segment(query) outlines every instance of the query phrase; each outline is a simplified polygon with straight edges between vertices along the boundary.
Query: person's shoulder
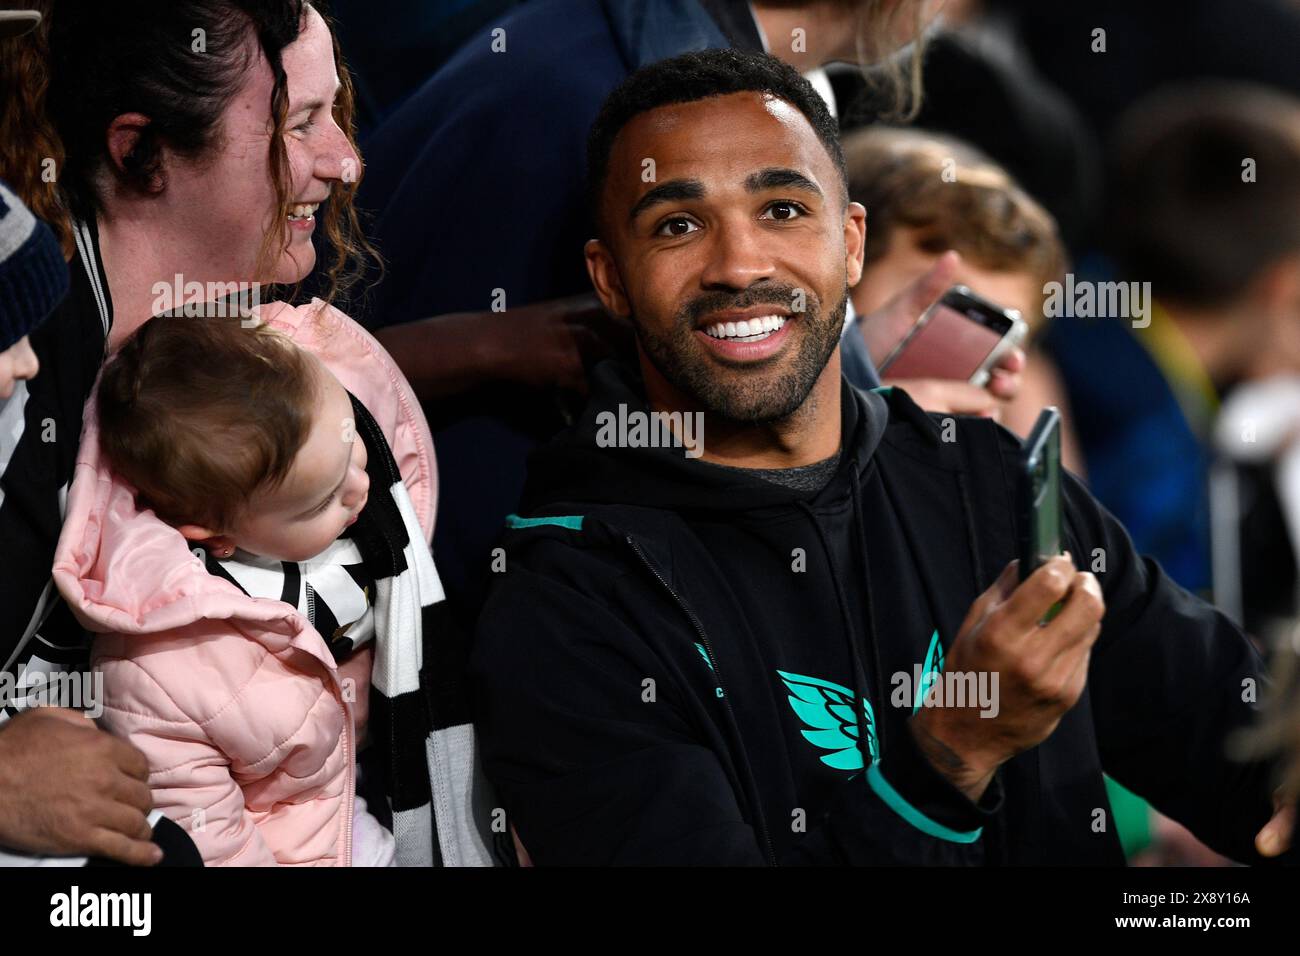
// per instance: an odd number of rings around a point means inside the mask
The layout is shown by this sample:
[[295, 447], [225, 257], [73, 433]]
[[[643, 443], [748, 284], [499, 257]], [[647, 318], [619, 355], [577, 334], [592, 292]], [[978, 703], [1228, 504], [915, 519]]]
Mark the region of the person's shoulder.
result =
[[887, 415], [881, 444], [915, 458], [948, 468], [977, 466], [983, 461], [992, 462], [1014, 460], [1019, 456], [1023, 443], [1018, 436], [991, 418], [923, 410], [901, 387], [883, 386], [864, 393], [869, 406]]
[[619, 505], [548, 507], [528, 516], [509, 514], [493, 555], [495, 572], [488, 592], [493, 595], [516, 596], [540, 589], [568, 591], [604, 603], [615, 591], [625, 589], [628, 578], [650, 586], [650, 577], [639, 574], [647, 563], [667, 569], [671, 568], [672, 541], [679, 518], [656, 509]]
[[[624, 74], [607, 18], [598, 0], [544, 0], [519, 7], [498, 22], [490, 23], [471, 37], [452, 58], [436, 70], [380, 130], [381, 139], [384, 127], [433, 120], [439, 115], [498, 108], [515, 102], [535, 104], [550, 100], [557, 114], [570, 111], [572, 95], [601, 87], [601, 99], [608, 91], [607, 73]], [[434, 104], [443, 107], [440, 114], [428, 112]]]
[[400, 375], [391, 357], [374, 336], [353, 318], [333, 305], [319, 298], [313, 298], [310, 302], [297, 306], [281, 301], [263, 304], [255, 312], [260, 321], [290, 338], [295, 344], [317, 356], [337, 376], [358, 366], [373, 366], [376, 362], [391, 379]]

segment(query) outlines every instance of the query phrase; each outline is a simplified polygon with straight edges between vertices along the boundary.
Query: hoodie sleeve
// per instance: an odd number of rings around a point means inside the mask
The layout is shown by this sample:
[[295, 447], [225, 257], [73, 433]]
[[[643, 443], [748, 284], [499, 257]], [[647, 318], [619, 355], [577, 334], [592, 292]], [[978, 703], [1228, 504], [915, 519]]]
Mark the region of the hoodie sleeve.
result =
[[1249, 639], [1221, 613], [1176, 585], [1153, 559], [1138, 556], [1124, 528], [1074, 479], [1067, 475], [1064, 487], [1067, 547], [1081, 567], [1095, 571], [1107, 602], [1102, 631], [1092, 653], [1088, 689], [1103, 769], [1122, 784], [1150, 801], [1161, 812], [1182, 823], [1211, 848], [1240, 862], [1264, 862], [1254, 849], [1254, 838], [1273, 813], [1270, 767], [1262, 762], [1238, 762], [1227, 755], [1232, 733], [1257, 722], [1257, 699], [1264, 691], [1263, 663]]
[[[622, 611], [557, 578], [513, 566], [494, 590], [480, 619], [471, 668], [480, 695], [477, 722], [483, 743], [486, 771], [498, 789], [524, 846], [539, 865], [762, 865], [772, 862], [767, 844], [742, 812], [745, 768], [730, 767], [723, 743], [709, 740], [698, 714], [692, 719], [688, 696], [656, 649], [672, 645], [663, 635], [681, 631], [680, 646], [693, 648], [676, 609], [637, 599], [636, 622], [629, 622]], [[979, 824], [998, 810], [1000, 786], [995, 783], [978, 809], [938, 780], [917, 749], [900, 747], [885, 770], [890, 799], [858, 776], [845, 782], [826, 813], [776, 862], [783, 864], [978, 864], [984, 859]], [[606, 565], [601, 594], [618, 591]], [[564, 549], [557, 561], [572, 560], [576, 549]], [[789, 825], [787, 817], [768, 825]]]

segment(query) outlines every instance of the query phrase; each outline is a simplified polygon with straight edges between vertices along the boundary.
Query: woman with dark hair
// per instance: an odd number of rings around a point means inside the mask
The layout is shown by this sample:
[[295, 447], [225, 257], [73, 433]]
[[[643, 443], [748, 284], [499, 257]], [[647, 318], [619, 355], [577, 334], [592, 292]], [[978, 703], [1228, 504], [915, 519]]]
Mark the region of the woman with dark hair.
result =
[[[13, 77], [27, 95], [5, 94], [1, 126], [9, 142], [50, 143], [64, 156], [5, 155], [5, 161], [25, 168], [11, 179], [54, 194], [56, 221], [75, 246], [72, 294], [34, 342], [43, 370], [30, 391], [0, 501], [0, 531], [9, 554], [24, 554], [22, 573], [1, 575], [7, 625], [0, 648], [8, 668], [83, 669], [85, 645], [76, 622], [48, 585], [59, 533], [60, 588], [92, 631], [112, 629], [92, 597], [108, 575], [130, 575], [131, 548], [113, 549], [115, 531], [148, 525], [152, 513], [103, 507], [112, 481], [93, 440], [77, 448], [83, 408], [104, 358], [154, 315], [223, 316], [259, 306], [266, 287], [295, 287], [316, 265], [312, 235], [319, 221], [327, 253], [328, 298], [352, 282], [369, 250], [357, 227], [352, 201], [361, 166], [352, 133], [352, 87], [328, 22], [315, 4], [297, 0], [46, 0], [46, 21], [34, 42], [48, 44], [48, 73]], [[371, 460], [387, 462], [409, 494], [414, 531], [429, 542], [436, 499], [432, 442], [422, 413], [403, 376], [375, 340], [325, 300], [259, 311], [262, 317], [321, 359], [373, 418]], [[331, 617], [327, 634], [313, 588], [282, 589], [284, 619], [336, 669], [331, 686], [356, 688], [355, 699], [340, 698], [363, 736], [374, 646], [366, 622], [387, 612], [378, 604], [400, 588], [391, 553], [406, 533], [401, 520], [382, 524], [390, 536], [357, 542], [362, 558], [349, 569], [377, 581], [348, 621]], [[89, 821], [58, 779], [32, 777], [49, 821], [21, 849], [49, 854], [103, 853], [129, 863], [151, 863], [144, 812], [126, 798]], [[179, 820], [186, 827], [256, 824], [257, 809], [223, 804], [201, 820]], [[179, 566], [198, 561], [179, 531], [150, 538]], [[337, 863], [349, 860], [350, 792], [335, 813]], [[432, 822], [430, 857], [448, 859], [456, 837]], [[189, 623], [173, 614], [127, 627], [142, 636]], [[389, 674], [381, 717], [414, 711], [394, 706], [410, 686], [394, 686]], [[421, 806], [421, 793], [405, 793], [391, 807], [399, 825]], [[257, 596], [234, 576], [231, 608]], [[355, 624], [357, 642], [342, 655], [335, 637]], [[397, 736], [424, 738], [433, 728], [400, 727]], [[138, 579], [129, 583], [145, 595], [164, 583]], [[231, 633], [246, 633], [233, 614], [223, 625]], [[373, 547], [381, 549], [388, 563], [375, 566]], [[53, 176], [32, 176], [33, 168], [53, 169]], [[93, 407], [83, 423], [94, 435]]]

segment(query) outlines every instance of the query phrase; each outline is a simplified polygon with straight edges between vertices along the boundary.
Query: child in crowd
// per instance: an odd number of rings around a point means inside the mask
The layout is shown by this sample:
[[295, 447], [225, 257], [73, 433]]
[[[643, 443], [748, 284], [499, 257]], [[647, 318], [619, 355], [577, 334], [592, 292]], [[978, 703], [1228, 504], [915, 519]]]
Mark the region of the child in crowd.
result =
[[[307, 308], [280, 310], [278, 328], [244, 319], [159, 317], [143, 325], [107, 363], [98, 387], [56, 570], [58, 585], [87, 626], [98, 632], [93, 659], [105, 682], [104, 724], [146, 754], [155, 805], [189, 830], [208, 864], [377, 865], [431, 864], [440, 838], [428, 797], [440, 768], [426, 764], [427, 708], [419, 706], [423, 635], [442, 593], [412, 497], [418, 499], [426, 521], [432, 510], [426, 425], [387, 356], [350, 323], [315, 339], [321, 320], [301, 320]], [[369, 365], [370, 399], [385, 430], [341, 382]], [[368, 724], [384, 752], [363, 752]], [[407, 489], [393, 452], [414, 468]], [[357, 789], [369, 785], [371, 813]]]
[[[1043, 327], [1044, 285], [1063, 278], [1066, 256], [1053, 218], [995, 163], [964, 142], [922, 131], [874, 127], [846, 136], [844, 143], [851, 200], [865, 205], [868, 214], [863, 277], [851, 292], [855, 309], [859, 315], [870, 314], [931, 267], [947, 249], [961, 253], [964, 266], [957, 280], [988, 300], [1020, 312], [1031, 330], [1021, 391], [999, 411], [1001, 423], [1024, 436], [1042, 407], [1056, 404], [1063, 412], [1062, 451], [1066, 466], [1081, 474], [1083, 464], [1069, 419], [1064, 391], [1052, 360], [1033, 344]], [[877, 364], [885, 357], [872, 355]]]
[[[0, 413], [14, 393], [18, 383], [36, 376], [39, 364], [28, 338], [43, 322], [66, 293], [69, 285], [68, 272], [55, 238], [48, 227], [31, 213], [4, 183], [0, 181]], [[8, 459], [6, 455], [0, 470], [1, 476]]]

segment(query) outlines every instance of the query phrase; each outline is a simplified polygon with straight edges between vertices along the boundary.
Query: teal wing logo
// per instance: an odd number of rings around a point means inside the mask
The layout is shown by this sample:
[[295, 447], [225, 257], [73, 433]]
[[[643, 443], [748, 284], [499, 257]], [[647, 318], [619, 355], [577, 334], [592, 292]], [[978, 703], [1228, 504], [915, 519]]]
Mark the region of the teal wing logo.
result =
[[921, 671], [921, 676], [915, 697], [913, 710], [914, 714], [919, 710], [931, 686], [939, 679], [944, 667], [944, 652], [936, 629], [933, 633]]
[[[778, 670], [778, 674], [790, 693], [789, 703], [805, 727], [801, 734], [816, 747], [830, 752], [820, 756], [823, 763], [836, 769], [848, 771], [862, 770], [863, 762], [858, 747], [859, 725], [854, 713], [854, 693], [843, 686], [816, 678]], [[868, 748], [873, 765], [879, 759], [874, 713], [868, 700], [863, 699], [863, 706]]]
[[[710, 671], [716, 673], [714, 666], [705, 647], [697, 641], [694, 646], [700, 654]], [[725, 696], [722, 688], [719, 686], [715, 688], [715, 694], [719, 699]]]

